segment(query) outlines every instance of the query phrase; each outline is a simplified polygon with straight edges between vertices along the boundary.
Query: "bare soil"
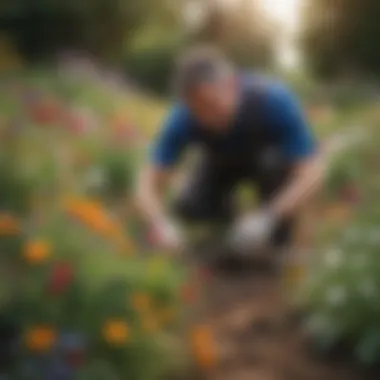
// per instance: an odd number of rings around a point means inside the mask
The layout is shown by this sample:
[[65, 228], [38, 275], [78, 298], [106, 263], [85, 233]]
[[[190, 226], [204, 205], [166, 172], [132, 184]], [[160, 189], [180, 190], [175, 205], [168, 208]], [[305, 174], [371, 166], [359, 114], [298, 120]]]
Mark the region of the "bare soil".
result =
[[371, 380], [380, 379], [380, 371], [365, 372], [359, 369], [348, 356], [337, 353], [324, 356], [315, 352], [311, 343], [302, 331], [299, 316], [289, 313], [290, 308], [285, 302], [284, 292], [278, 280], [278, 274], [261, 265], [260, 267], [247, 269], [242, 273], [235, 274], [214, 272], [206, 286], [207, 293], [201, 320], [209, 325], [214, 335], [218, 352], [218, 362], [216, 367], [206, 373], [200, 373], [191, 377], [195, 380], [353, 380]]

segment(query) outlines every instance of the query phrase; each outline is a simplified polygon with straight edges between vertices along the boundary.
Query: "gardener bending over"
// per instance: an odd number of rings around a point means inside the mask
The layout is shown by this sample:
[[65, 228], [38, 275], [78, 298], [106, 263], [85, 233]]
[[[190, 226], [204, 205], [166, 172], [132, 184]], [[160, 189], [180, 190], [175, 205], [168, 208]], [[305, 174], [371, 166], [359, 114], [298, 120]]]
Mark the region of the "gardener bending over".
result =
[[[313, 135], [295, 98], [284, 86], [254, 74], [240, 73], [218, 52], [210, 48], [195, 48], [188, 52], [179, 60], [174, 78], [175, 87], [178, 98], [166, 122], [154, 142], [147, 165], [142, 170], [138, 188], [138, 200], [145, 217], [153, 228], [161, 246], [167, 249], [180, 249], [184, 242], [181, 231], [164, 205], [164, 194], [185, 149], [191, 146], [199, 147], [201, 153], [198, 166], [188, 177], [188, 182], [174, 203], [175, 215], [191, 222], [230, 222], [228, 237], [237, 249], [249, 249], [273, 245], [277, 247], [289, 243], [295, 219], [301, 207], [317, 191], [322, 179], [322, 171]], [[247, 211], [245, 215], [235, 215], [236, 209], [233, 204], [233, 190], [243, 181], [257, 186], [261, 207]]]

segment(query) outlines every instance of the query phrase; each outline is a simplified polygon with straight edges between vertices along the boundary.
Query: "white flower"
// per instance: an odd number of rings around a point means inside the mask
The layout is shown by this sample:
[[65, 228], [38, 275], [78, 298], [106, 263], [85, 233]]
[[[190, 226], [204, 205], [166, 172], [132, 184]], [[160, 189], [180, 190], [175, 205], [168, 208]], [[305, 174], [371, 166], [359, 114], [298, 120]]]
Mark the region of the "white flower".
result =
[[378, 227], [374, 227], [368, 231], [368, 239], [369, 243], [375, 245], [380, 243], [380, 230]]
[[320, 333], [330, 328], [330, 323], [328, 319], [325, 316], [317, 314], [318, 315], [313, 315], [307, 322], [306, 327], [307, 331], [308, 331], [315, 334], [316, 333]]
[[326, 297], [327, 302], [332, 305], [335, 306], [342, 306], [344, 303], [347, 297], [347, 293], [343, 286], [335, 286], [328, 290]]
[[345, 231], [344, 235], [345, 239], [349, 242], [353, 242], [358, 240], [359, 238], [360, 240], [361, 232], [357, 227], [350, 227]]
[[339, 267], [343, 260], [343, 253], [340, 249], [334, 248], [328, 251], [325, 258], [326, 265], [327, 265], [330, 267], [335, 268]]

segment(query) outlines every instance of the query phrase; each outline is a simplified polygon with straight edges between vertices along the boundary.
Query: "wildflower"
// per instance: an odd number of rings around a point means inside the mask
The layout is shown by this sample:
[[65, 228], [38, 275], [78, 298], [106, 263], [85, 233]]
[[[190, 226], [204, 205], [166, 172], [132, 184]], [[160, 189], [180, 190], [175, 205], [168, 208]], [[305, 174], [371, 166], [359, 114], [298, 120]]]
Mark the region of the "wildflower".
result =
[[51, 294], [55, 295], [60, 294], [66, 290], [73, 280], [73, 271], [71, 265], [63, 262], [55, 264], [51, 271], [48, 283], [49, 290]]
[[215, 366], [217, 359], [217, 355], [215, 343], [212, 335], [210, 329], [206, 326], [200, 325], [192, 328], [190, 332], [190, 341], [193, 353], [197, 362], [200, 367], [205, 369], [209, 369]]
[[45, 241], [41, 240], [37, 240], [33, 241], [27, 242], [24, 248], [24, 258], [30, 263], [35, 264], [40, 263], [46, 260], [49, 256], [51, 252], [51, 247], [49, 243]]
[[14, 235], [20, 232], [20, 227], [18, 222], [16, 218], [9, 214], [4, 213], [0, 213], [0, 235]]
[[331, 249], [331, 250], [327, 252], [326, 259], [326, 264], [331, 267], [335, 268], [339, 266], [342, 263], [343, 259], [343, 254], [341, 250], [337, 249]]
[[28, 349], [32, 351], [46, 352], [51, 349], [56, 340], [56, 332], [52, 327], [47, 325], [45, 326], [42, 325], [31, 329], [26, 332], [25, 337], [25, 343]]
[[112, 219], [108, 214], [104, 208], [97, 202], [91, 200], [83, 199], [77, 199], [73, 198], [66, 201], [65, 207], [68, 213], [86, 225], [102, 235], [108, 237], [119, 237], [121, 233], [121, 229], [119, 227]]
[[343, 286], [335, 286], [328, 290], [326, 297], [327, 302], [332, 305], [335, 306], [342, 306], [344, 303], [347, 297], [347, 293]]
[[108, 321], [107, 321], [103, 327], [103, 335], [105, 340], [111, 345], [122, 345], [128, 341], [130, 335], [130, 331], [128, 326], [123, 319], [113, 319]]
[[30, 115], [32, 119], [35, 123], [43, 125], [56, 123], [60, 120], [62, 116], [62, 112], [63, 108], [59, 100], [51, 97], [52, 98], [47, 98], [33, 102], [29, 105], [29, 109]]

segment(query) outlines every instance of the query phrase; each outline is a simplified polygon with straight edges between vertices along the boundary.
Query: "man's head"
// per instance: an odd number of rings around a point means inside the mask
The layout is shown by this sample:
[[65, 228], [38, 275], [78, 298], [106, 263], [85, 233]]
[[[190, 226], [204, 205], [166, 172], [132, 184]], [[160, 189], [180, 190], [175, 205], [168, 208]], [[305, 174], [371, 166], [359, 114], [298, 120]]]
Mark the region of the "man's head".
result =
[[178, 61], [174, 78], [175, 89], [178, 96], [187, 104], [198, 121], [208, 128], [222, 131], [229, 123], [236, 111], [238, 96], [236, 77], [232, 66], [228, 61], [221, 53], [214, 49], [209, 47], [198, 47], [190, 50], [183, 55]]

